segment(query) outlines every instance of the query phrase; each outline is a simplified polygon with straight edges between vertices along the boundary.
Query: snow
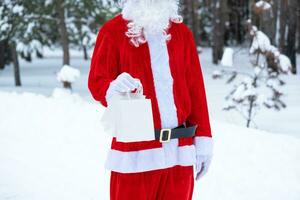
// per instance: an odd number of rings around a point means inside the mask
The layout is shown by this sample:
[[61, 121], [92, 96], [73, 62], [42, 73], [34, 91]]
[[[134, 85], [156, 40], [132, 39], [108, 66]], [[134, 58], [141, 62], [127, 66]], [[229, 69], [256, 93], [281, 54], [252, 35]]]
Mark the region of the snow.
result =
[[262, 70], [260, 67], [254, 67], [254, 72], [256, 76], [260, 74]]
[[231, 125], [225, 123], [215, 122], [212, 127], [215, 134], [215, 153], [213, 162], [209, 172], [205, 178], [204, 176], [203, 182], [198, 184], [199, 198], [194, 198], [207, 200], [211, 199], [216, 200], [236, 199], [251, 200], [257, 200], [270, 199], [274, 200], [281, 199], [299, 199], [299, 154], [299, 140], [281, 135], [277, 135], [274, 137], [268, 133], [259, 131], [252, 129], [245, 129], [237, 126]]
[[[269, 101], [266, 95], [264, 94], [258, 94], [257, 97], [257, 101], [256, 101], [258, 105], [262, 105], [268, 101]], [[272, 101], [273, 103], [275, 102], [273, 101]]]
[[3, 32], [8, 30], [6, 29], [8, 29], [12, 26], [4, 21], [1, 22], [0, 23], [0, 31]]
[[279, 66], [282, 72], [287, 73], [289, 72], [292, 67], [291, 62], [289, 58], [283, 54], [281, 54], [277, 47], [276, 47], [272, 45], [271, 44], [270, 40], [267, 35], [262, 32], [263, 31], [258, 31], [256, 26], [253, 26], [251, 32], [249, 33], [254, 36], [253, 39], [249, 52], [251, 53], [249, 54], [253, 54], [260, 51], [263, 53], [271, 52], [275, 57], [275, 60], [279, 62]]
[[68, 65], [64, 65], [58, 73], [57, 76], [57, 80], [61, 82], [67, 82], [72, 83], [77, 79], [80, 77], [80, 72], [79, 70], [72, 67]]
[[283, 91], [282, 90], [282, 88], [280, 88], [280, 82], [279, 84], [278, 80], [274, 79], [270, 78], [272, 79], [268, 79], [266, 85], [267, 83], [267, 86], [279, 92]]
[[267, 10], [271, 8], [272, 7], [271, 4], [263, 0], [259, 0], [261, 1], [256, 2], [255, 6], [256, 4], [256, 7], [260, 8], [264, 10]]
[[221, 65], [229, 67], [232, 67], [233, 65], [233, 52], [234, 52], [232, 48], [226, 47], [228, 48], [225, 48], [221, 61]]
[[249, 52], [252, 54], [259, 50], [261, 50], [263, 52], [269, 51], [272, 48], [271, 45], [270, 41], [267, 35], [265, 35], [262, 31], [258, 31], [254, 29], [253, 30], [255, 33]]
[[251, 96], [256, 95], [255, 88], [254, 89], [251, 85], [245, 84], [240, 84], [237, 88], [235, 92], [233, 93], [233, 97], [232, 99], [236, 101], [242, 101], [246, 99], [244, 98]]
[[218, 70], [215, 70], [212, 72], [212, 76], [214, 79], [221, 78], [223, 74], [222, 75], [222, 71]]
[[48, 97], [41, 95], [30, 93], [17, 94], [0, 92], [1, 100], [0, 113], [6, 115], [0, 119], [0, 178], [0, 199], [40, 200], [55, 199], [59, 200], [68, 199], [104, 199], [107, 194], [103, 192], [108, 190], [107, 182], [106, 178], [108, 173], [103, 170], [102, 161], [106, 153], [107, 145], [107, 139], [103, 137], [101, 127], [98, 126], [102, 107], [84, 101], [77, 95], [57, 95], [57, 90], [55, 96]]
[[288, 72], [292, 67], [292, 65], [290, 59], [286, 56], [282, 54], [280, 54], [278, 60], [279, 58], [279, 64], [281, 68], [282, 71], [284, 72]]
[[31, 52], [37, 51], [41, 53], [43, 52], [43, 48], [41, 43], [37, 40], [31, 40], [29, 43], [25, 44], [21, 41], [18, 41], [17, 43], [17, 47], [16, 47], [18, 52], [29, 53], [33, 53]]
[[[109, 172], [104, 170], [104, 163], [106, 152], [110, 145], [110, 138], [105, 134], [100, 124], [103, 108], [93, 100], [88, 91], [87, 80], [90, 60], [82, 60], [83, 53], [72, 48], [70, 65], [80, 70], [81, 75], [72, 87], [75, 94], [63, 89], [52, 90], [60, 85], [55, 76], [60, 69], [62, 59], [60, 50], [44, 49], [44, 59], [35, 59], [30, 63], [20, 59], [22, 87], [14, 87], [12, 66], [7, 66], [4, 70], [0, 70], [0, 142], [0, 199], [25, 200], [46, 199], [71, 199], [75, 200], [88, 199], [108, 199], [109, 183]], [[264, 109], [256, 115], [255, 122], [258, 128], [268, 131], [241, 128], [245, 125], [244, 120], [235, 112], [223, 112], [224, 98], [232, 88], [222, 80], [212, 78], [213, 73], [220, 74], [221, 67], [211, 64], [212, 58], [212, 52], [210, 48], [203, 48], [200, 57], [206, 89], [215, 144], [215, 155], [209, 173], [200, 182], [196, 183], [194, 199], [212, 200], [243, 199], [241, 200], [280, 199], [296, 200], [300, 199], [299, 182], [299, 147], [300, 133], [298, 112], [300, 114], [300, 80], [299, 75], [286, 75], [281, 78], [287, 83], [284, 87], [284, 98], [287, 108], [279, 112]], [[249, 55], [246, 49], [238, 51], [233, 48], [236, 53], [234, 61], [234, 67], [243, 72], [253, 72], [253, 68], [249, 61]], [[259, 102], [269, 103], [265, 95], [258, 95]], [[300, 56], [297, 54], [297, 63], [300, 63]], [[269, 84], [276, 87], [276, 82]]]
[[202, 47], [201, 46], [197, 46], [197, 52], [200, 53], [202, 52]]
[[45, 6], [48, 6], [52, 4], [53, 2], [53, 0], [45, 0]]
[[239, 101], [243, 99], [244, 99], [245, 86], [241, 84], [242, 85], [239, 85], [236, 89], [236, 90], [233, 94], [233, 99], [237, 101]]
[[[110, 138], [104, 133], [99, 121], [105, 108], [98, 104], [85, 100], [77, 94], [73, 94], [57, 88], [54, 93], [49, 96], [31, 93], [0, 92], [0, 113], [5, 113], [5, 117], [0, 119], [0, 186], [0, 199], [25, 200], [37, 200], [68, 199], [77, 200], [88, 199], [92, 200], [101, 199], [109, 199], [109, 171], [104, 170], [104, 163], [107, 151], [110, 145]], [[251, 129], [213, 120], [212, 125], [214, 136], [215, 149], [212, 164], [208, 174], [195, 185], [194, 199], [213, 200], [230, 200], [234, 199], [253, 200], [263, 200], [267, 199], [278, 200], [286, 199], [291, 200], [298, 200], [300, 196], [300, 139], [282, 134], [277, 134]]]
[[[43, 49], [43, 56], [47, 58], [61, 58], [63, 54], [63, 52], [61, 48], [59, 47], [53, 46], [55, 47], [50, 47], [44, 46]], [[71, 48], [70, 51], [70, 57], [74, 59], [75, 58], [82, 58], [83, 54], [83, 52], [78, 50], [79, 49]], [[92, 55], [93, 51], [92, 50], [94, 49], [90, 49], [87, 51], [88, 55]]]
[[17, 5], [17, 4], [13, 7], [12, 11], [13, 13], [18, 14], [22, 14], [23, 8], [24, 10], [23, 6]]

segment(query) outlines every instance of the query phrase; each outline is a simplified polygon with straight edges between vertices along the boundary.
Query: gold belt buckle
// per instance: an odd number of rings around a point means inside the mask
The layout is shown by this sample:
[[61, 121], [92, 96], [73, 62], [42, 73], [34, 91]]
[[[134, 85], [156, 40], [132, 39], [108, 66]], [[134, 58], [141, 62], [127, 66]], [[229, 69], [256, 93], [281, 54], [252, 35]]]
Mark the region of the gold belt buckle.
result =
[[[160, 133], [160, 137], [159, 140], [161, 143], [165, 143], [170, 141], [171, 137], [171, 129], [161, 129]], [[165, 132], [169, 133], [168, 134], [167, 139], [165, 140], [163, 140], [164, 131]]]

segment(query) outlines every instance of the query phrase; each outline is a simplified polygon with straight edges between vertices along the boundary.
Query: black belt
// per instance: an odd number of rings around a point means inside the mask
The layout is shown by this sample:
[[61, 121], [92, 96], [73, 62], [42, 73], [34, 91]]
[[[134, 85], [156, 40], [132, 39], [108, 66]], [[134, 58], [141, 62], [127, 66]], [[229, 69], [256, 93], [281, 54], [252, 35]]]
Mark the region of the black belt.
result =
[[193, 137], [195, 134], [195, 132], [197, 125], [193, 126], [187, 127], [183, 124], [175, 128], [171, 129], [155, 129], [155, 139], [160, 141], [161, 143], [165, 142], [169, 142], [171, 140], [169, 139], [182, 138]]

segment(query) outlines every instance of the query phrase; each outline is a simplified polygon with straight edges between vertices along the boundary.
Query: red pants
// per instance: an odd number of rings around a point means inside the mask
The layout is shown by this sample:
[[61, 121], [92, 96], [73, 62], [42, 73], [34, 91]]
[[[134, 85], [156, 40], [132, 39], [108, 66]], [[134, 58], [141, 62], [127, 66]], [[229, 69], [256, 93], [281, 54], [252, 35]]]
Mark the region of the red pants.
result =
[[191, 200], [193, 192], [194, 185], [193, 168], [192, 166], [185, 167], [181, 166], [175, 166], [175, 167], [164, 169], [138, 173], [127, 173], [129, 174], [115, 172], [111, 172], [110, 189], [110, 199], [113, 200]]

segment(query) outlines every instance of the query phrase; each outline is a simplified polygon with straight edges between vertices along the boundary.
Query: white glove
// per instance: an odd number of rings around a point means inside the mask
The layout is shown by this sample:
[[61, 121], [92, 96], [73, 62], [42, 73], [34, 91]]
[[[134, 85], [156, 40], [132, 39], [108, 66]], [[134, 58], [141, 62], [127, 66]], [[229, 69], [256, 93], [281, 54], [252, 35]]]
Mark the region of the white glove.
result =
[[106, 99], [108, 102], [110, 98], [115, 94], [119, 92], [129, 92], [137, 88], [141, 87], [141, 83], [139, 79], [136, 79], [134, 78], [129, 74], [125, 72], [123, 72], [114, 80], [110, 83], [109, 87], [107, 90], [106, 95]]
[[212, 159], [213, 151], [213, 143], [212, 138], [208, 137], [195, 137], [195, 142], [194, 142], [196, 149], [196, 180], [198, 180], [206, 174], [208, 170]]
[[198, 180], [206, 174], [210, 165], [211, 161], [211, 156], [198, 155], [197, 157], [196, 155], [196, 180]]

